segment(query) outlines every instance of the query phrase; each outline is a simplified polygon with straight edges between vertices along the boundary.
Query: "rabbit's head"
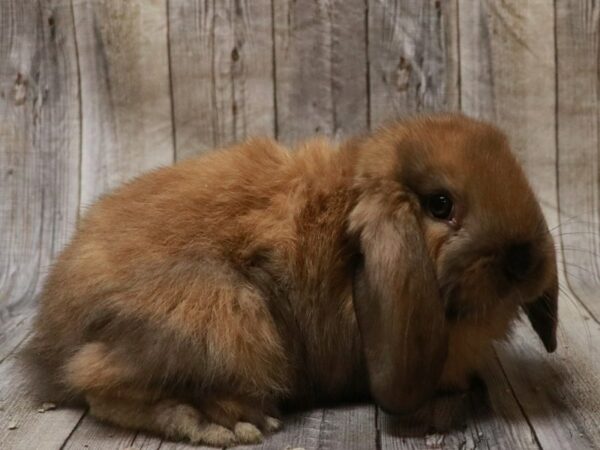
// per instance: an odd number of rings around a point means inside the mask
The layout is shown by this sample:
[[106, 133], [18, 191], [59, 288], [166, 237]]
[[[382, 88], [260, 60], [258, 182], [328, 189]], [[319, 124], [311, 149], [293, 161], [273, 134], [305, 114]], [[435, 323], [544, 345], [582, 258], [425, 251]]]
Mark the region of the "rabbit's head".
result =
[[557, 299], [558, 284], [554, 246], [540, 207], [503, 134], [491, 125], [456, 114], [413, 119], [383, 128], [359, 143], [355, 185], [359, 198], [349, 218], [349, 232], [357, 239], [360, 257], [354, 274], [354, 302], [366, 359], [372, 395], [383, 408], [395, 412], [411, 411], [433, 394], [447, 356], [449, 333], [452, 328], [473, 326], [494, 328], [505, 334], [522, 307], [549, 353], [556, 349]]

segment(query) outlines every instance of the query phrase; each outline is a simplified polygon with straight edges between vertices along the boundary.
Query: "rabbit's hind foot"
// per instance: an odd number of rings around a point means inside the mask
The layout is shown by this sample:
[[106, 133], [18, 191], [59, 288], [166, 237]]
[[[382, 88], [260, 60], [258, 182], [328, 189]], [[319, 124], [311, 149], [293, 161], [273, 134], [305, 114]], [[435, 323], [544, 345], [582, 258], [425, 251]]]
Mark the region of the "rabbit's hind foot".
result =
[[144, 430], [174, 440], [185, 440], [195, 444], [202, 444], [220, 447], [224, 447], [243, 444], [256, 444], [263, 441], [263, 432], [273, 432], [281, 427], [281, 422], [277, 419], [266, 415], [256, 424], [245, 421], [240, 417], [231, 418], [230, 427], [214, 422], [212, 418], [195, 407], [190, 405], [172, 400], [161, 400], [153, 404], [132, 400], [114, 399], [88, 394], [87, 398], [91, 414], [99, 419], [127, 428]]

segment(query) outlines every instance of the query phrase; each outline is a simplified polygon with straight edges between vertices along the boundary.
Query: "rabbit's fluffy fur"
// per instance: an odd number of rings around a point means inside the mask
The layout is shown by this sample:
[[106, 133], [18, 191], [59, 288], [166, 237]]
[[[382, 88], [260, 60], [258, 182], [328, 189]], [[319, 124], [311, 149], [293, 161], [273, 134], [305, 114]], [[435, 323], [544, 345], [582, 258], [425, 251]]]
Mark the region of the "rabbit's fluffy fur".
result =
[[[301, 405], [374, 397], [379, 403], [376, 386], [380, 368], [370, 366], [371, 347], [394, 348], [394, 331], [361, 341], [374, 319], [357, 320], [355, 278], [362, 255], [376, 270], [395, 270], [396, 260], [385, 256], [371, 264], [367, 247], [369, 221], [383, 221], [384, 211], [407, 210], [428, 250], [412, 258], [430, 259], [435, 270], [432, 296], [439, 299], [439, 338], [418, 337], [420, 358], [427, 358], [429, 346], [442, 345], [430, 354], [437, 361], [422, 369], [417, 358], [403, 363], [430, 373], [405, 381], [425, 393], [404, 405], [384, 405], [405, 412], [421, 405], [437, 390], [464, 389], [494, 340], [504, 338], [520, 307], [541, 296], [552, 296], [556, 275], [553, 247], [538, 205], [502, 134], [491, 126], [459, 115], [440, 115], [403, 121], [339, 146], [323, 139], [310, 140], [291, 152], [269, 139], [254, 139], [143, 175], [95, 203], [81, 220], [73, 240], [56, 261], [47, 280], [28, 354], [39, 369], [50, 396], [88, 402], [92, 415], [122, 426], [150, 431], [167, 437], [214, 445], [260, 442], [261, 432], [279, 429], [277, 410], [282, 404]], [[525, 239], [534, 243], [531, 256], [536, 265], [524, 280], [509, 281], [494, 264], [507, 243]], [[456, 197], [457, 223], [448, 223], [429, 217], [421, 199], [426, 192], [442, 188]], [[550, 301], [551, 324], [538, 316], [538, 332], [552, 335], [556, 314]], [[430, 327], [426, 310], [409, 324], [411, 330]], [[411, 302], [396, 292], [395, 302]], [[408, 267], [406, 277], [421, 278]]]

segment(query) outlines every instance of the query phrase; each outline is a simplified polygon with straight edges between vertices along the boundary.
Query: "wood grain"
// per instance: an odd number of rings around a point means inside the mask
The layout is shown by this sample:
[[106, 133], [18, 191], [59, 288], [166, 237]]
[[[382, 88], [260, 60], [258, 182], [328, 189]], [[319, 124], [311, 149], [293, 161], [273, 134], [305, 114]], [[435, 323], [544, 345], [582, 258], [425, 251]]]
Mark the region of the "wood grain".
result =
[[61, 448], [71, 450], [89, 448], [95, 450], [118, 450], [130, 448], [152, 450], [157, 450], [161, 445], [162, 439], [146, 435], [141, 432], [134, 432], [99, 422], [88, 414], [86, 414], [72, 434], [68, 438]]
[[28, 309], [34, 301], [49, 265], [55, 255], [65, 244], [76, 224], [79, 201], [79, 91], [72, 18], [69, 6], [55, 2], [23, 2], [15, 0], [0, 2], [0, 346], [0, 361], [26, 336], [26, 317], [32, 315]]
[[0, 363], [13, 353], [18, 346], [26, 339], [32, 323], [35, 309], [28, 307], [17, 307], [8, 314], [2, 319], [0, 331]]
[[565, 282], [574, 297], [596, 320], [600, 321], [600, 302], [597, 294], [600, 281], [600, 231], [599, 222], [600, 201], [599, 197], [600, 169], [598, 154], [600, 150], [600, 29], [600, 6], [597, 2], [583, 1], [561, 1], [556, 2], [556, 36], [558, 85], [557, 90], [558, 114], [557, 143], [558, 147], [557, 172], [559, 186], [558, 198], [560, 214], [561, 258], [564, 262]]
[[319, 133], [337, 139], [365, 131], [368, 127], [368, 110], [365, 5], [363, 0], [284, 0], [274, 2], [275, 76], [277, 122], [278, 137], [290, 144]]
[[81, 194], [82, 205], [87, 206], [101, 194], [143, 172], [160, 165], [170, 164], [174, 158], [171, 110], [169, 91], [166, 0], [84, 0], [73, 3], [81, 79], [82, 125]]
[[272, 136], [275, 132], [272, 26], [271, 4], [270, 0], [235, 1], [195, 0], [169, 0], [169, 40], [171, 61], [173, 105], [176, 125], [177, 160], [200, 152], [237, 141], [252, 135]]
[[376, 438], [375, 421], [375, 408], [370, 405], [356, 405], [354, 406], [344, 406], [333, 409], [317, 409], [302, 413], [291, 415], [285, 418], [284, 429], [268, 438], [263, 445], [248, 448], [255, 450], [275, 450], [301, 448], [308, 450], [325, 448], [335, 450], [356, 450], [374, 447]]
[[391, 1], [369, 0], [369, 54], [370, 106], [371, 124], [376, 125], [391, 119], [420, 112], [447, 110], [455, 110], [459, 108], [458, 13], [456, 0], [439, 1], [429, 0], [422, 1], [396, 0]]
[[2, 144], [0, 151], [0, 218], [1, 224], [0, 295], [3, 313], [19, 304], [30, 303], [40, 284], [40, 277], [53, 256], [64, 244], [75, 225], [78, 203], [79, 120], [77, 67], [74, 49], [72, 22], [69, 7], [6, 1], [1, 4], [3, 20], [0, 43], [0, 137]]

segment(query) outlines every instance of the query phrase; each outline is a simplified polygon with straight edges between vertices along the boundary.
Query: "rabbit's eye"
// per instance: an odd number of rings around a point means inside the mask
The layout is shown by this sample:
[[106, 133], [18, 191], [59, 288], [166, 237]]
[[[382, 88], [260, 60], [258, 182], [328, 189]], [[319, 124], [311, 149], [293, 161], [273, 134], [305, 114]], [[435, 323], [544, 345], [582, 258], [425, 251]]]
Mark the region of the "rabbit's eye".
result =
[[437, 219], [444, 220], [449, 220], [452, 218], [454, 207], [453, 202], [449, 195], [442, 193], [438, 193], [430, 195], [426, 199], [426, 207], [432, 216]]

